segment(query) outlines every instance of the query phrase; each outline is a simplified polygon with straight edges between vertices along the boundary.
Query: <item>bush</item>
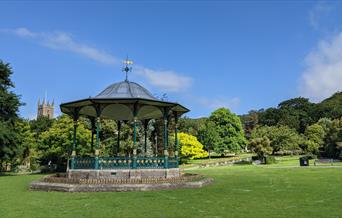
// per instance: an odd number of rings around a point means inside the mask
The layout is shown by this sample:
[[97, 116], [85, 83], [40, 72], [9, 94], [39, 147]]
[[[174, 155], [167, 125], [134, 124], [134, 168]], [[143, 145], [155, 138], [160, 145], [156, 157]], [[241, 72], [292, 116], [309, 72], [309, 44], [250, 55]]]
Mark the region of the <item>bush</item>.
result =
[[179, 137], [181, 149], [180, 148], [181, 154], [181, 158], [185, 159], [189, 159], [192, 160], [192, 159], [208, 157], [208, 152], [204, 150], [203, 149], [203, 145], [198, 141], [196, 137], [185, 133], [179, 133]]
[[265, 157], [264, 158], [264, 164], [272, 164], [276, 163], [276, 160], [274, 156], [267, 156]]

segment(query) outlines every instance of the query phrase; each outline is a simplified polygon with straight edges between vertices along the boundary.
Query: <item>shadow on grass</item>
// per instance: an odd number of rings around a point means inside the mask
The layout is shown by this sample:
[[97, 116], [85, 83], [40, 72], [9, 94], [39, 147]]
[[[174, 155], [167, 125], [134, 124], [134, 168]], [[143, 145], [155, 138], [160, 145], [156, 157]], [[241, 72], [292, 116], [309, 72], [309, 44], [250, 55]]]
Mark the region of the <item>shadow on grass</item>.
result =
[[0, 172], [0, 177], [5, 176], [15, 176], [15, 174], [8, 172]]

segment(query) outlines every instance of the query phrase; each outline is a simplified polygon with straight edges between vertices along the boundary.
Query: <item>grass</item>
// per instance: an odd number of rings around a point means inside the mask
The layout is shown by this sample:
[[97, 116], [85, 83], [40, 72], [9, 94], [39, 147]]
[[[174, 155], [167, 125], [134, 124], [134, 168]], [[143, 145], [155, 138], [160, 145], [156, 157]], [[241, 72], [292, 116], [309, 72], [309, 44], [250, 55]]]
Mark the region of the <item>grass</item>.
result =
[[[230, 167], [219, 167], [205, 168], [189, 171], [209, 176], [215, 179], [214, 183], [201, 189], [186, 189], [146, 192], [110, 193], [70, 193], [48, 192], [35, 192], [27, 190], [29, 183], [33, 180], [39, 179], [42, 175], [0, 176], [0, 217], [340, 217], [342, 210], [340, 203], [342, 196], [342, 168], [323, 168], [319, 167], [289, 168], [276, 168], [252, 166], [232, 166]], [[270, 166], [286, 166], [279, 164]], [[298, 157], [295, 164], [298, 165]]]

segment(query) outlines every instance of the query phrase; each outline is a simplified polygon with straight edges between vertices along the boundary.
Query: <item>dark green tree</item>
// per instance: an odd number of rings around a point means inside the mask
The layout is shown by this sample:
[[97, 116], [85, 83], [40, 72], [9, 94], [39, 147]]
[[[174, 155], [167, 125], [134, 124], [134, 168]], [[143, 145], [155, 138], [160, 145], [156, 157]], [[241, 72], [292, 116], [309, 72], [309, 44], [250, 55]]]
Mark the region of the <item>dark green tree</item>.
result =
[[249, 113], [241, 116], [240, 117], [240, 118], [243, 124], [244, 131], [246, 135], [247, 138], [249, 138], [252, 131], [258, 124], [259, 122], [259, 117], [260, 111], [252, 110], [248, 112]]
[[315, 104], [310, 102], [307, 98], [298, 97], [300, 98], [295, 98], [284, 101], [279, 104], [277, 108], [271, 108], [266, 110], [262, 113], [260, 115], [259, 123], [262, 125], [272, 126], [279, 125], [283, 125], [294, 129], [303, 134], [307, 126], [317, 122], [317, 118], [313, 117], [314, 110], [315, 108]]
[[215, 145], [220, 142], [220, 137], [216, 129], [215, 123], [209, 120], [200, 128], [198, 137], [200, 142], [204, 145], [204, 148], [207, 152], [208, 150], [209, 159], [211, 156], [211, 151], [214, 150]]
[[193, 119], [186, 117], [182, 118], [180, 118], [178, 123], [179, 127], [179, 132], [182, 132], [187, 133], [194, 136], [198, 137], [199, 136], [198, 133], [202, 125], [206, 122], [207, 118], [203, 118]]
[[52, 126], [54, 119], [50, 119], [47, 117], [43, 116], [38, 118], [34, 120], [31, 120], [30, 122], [30, 126], [31, 130], [34, 134], [34, 138], [38, 141], [39, 136], [41, 133], [46, 131]]
[[272, 154], [274, 154], [280, 151], [292, 151], [299, 150], [300, 146], [303, 142], [303, 138], [295, 131], [297, 130], [292, 129], [287, 126], [262, 126], [253, 130], [252, 134], [251, 135], [251, 140], [253, 140], [262, 138], [266, 138], [270, 140], [270, 145], [272, 148]]
[[220, 154], [223, 154], [228, 151], [238, 152], [242, 149], [246, 147], [247, 143], [243, 130], [240, 118], [236, 114], [232, 113], [226, 108], [219, 108], [211, 114], [209, 120], [214, 123], [215, 127], [214, 127], [219, 136], [219, 140], [214, 144], [214, 151]]
[[342, 117], [342, 92], [338, 92], [336, 93], [330, 97], [324, 100], [316, 106], [316, 113], [319, 118], [325, 117], [327, 118], [336, 119]]
[[338, 119], [336, 119], [332, 121], [331, 125], [325, 139], [325, 155], [331, 158], [338, 158], [342, 159], [342, 118]]
[[0, 60], [0, 170], [1, 170], [3, 162], [11, 162], [15, 158], [19, 151], [18, 144], [18, 140], [17, 133], [15, 130], [15, 121], [19, 118], [17, 113], [19, 108], [22, 104], [20, 101], [20, 97], [11, 90], [15, 87], [10, 78], [13, 72], [9, 64], [4, 62]]

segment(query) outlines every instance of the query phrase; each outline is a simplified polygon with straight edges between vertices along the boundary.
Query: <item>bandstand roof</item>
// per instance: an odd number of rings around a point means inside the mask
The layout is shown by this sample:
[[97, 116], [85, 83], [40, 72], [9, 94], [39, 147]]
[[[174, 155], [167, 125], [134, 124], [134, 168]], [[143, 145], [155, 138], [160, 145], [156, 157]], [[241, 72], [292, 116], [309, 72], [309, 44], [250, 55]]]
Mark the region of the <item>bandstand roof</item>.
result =
[[70, 102], [60, 104], [61, 111], [71, 116], [77, 117], [81, 115], [91, 117], [99, 117], [116, 120], [134, 120], [134, 113], [137, 119], [154, 119], [162, 117], [165, 109], [169, 115], [180, 116], [190, 110], [178, 103], [159, 100], [155, 97], [145, 88], [137, 83], [126, 80], [124, 81], [116, 83], [109, 86], [97, 95], [96, 96]]

